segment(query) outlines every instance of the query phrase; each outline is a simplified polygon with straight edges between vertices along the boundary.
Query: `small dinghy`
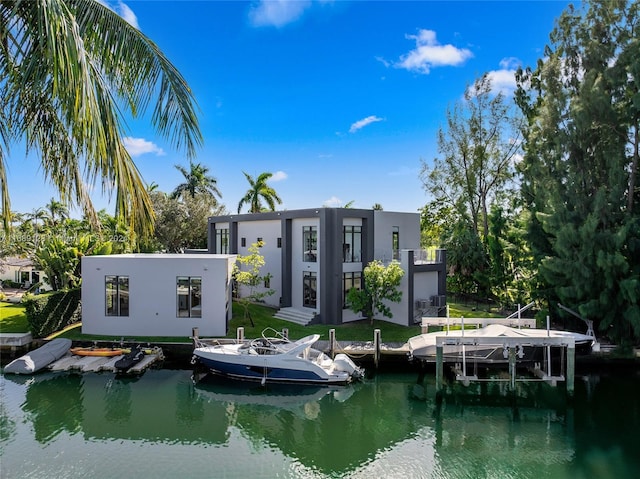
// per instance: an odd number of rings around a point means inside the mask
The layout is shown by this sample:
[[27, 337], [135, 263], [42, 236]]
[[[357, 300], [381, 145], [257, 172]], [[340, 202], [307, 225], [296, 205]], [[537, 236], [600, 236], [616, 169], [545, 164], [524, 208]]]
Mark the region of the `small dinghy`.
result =
[[47, 366], [53, 362], [59, 359], [67, 353], [72, 345], [72, 340], [65, 338], [57, 338], [48, 342], [42, 346], [10, 362], [4, 369], [4, 373], [25, 374], [32, 374]]
[[116, 361], [114, 365], [115, 369], [121, 372], [126, 372], [132, 367], [137, 364], [143, 359], [145, 355], [145, 351], [139, 346], [135, 346], [137, 347], [132, 348], [130, 352], [125, 355], [117, 361]]

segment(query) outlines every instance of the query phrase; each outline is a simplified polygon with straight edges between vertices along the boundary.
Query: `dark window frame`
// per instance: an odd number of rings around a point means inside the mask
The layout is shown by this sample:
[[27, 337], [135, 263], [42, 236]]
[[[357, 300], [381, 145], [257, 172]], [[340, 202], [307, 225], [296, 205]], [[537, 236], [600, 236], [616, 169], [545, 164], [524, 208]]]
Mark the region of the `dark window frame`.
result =
[[[105, 316], [110, 317], [129, 317], [130, 305], [130, 297], [129, 276], [113, 275], [105, 275]], [[109, 284], [114, 284], [114, 290], [110, 293]], [[111, 306], [109, 306], [109, 299], [111, 296]]]
[[[176, 318], [202, 318], [202, 276], [176, 276]], [[180, 292], [181, 286], [187, 288], [186, 294]], [[186, 298], [182, 303], [181, 301], [181, 296]]]
[[317, 262], [317, 252], [318, 254], [317, 245], [317, 226], [303, 226], [303, 262]]

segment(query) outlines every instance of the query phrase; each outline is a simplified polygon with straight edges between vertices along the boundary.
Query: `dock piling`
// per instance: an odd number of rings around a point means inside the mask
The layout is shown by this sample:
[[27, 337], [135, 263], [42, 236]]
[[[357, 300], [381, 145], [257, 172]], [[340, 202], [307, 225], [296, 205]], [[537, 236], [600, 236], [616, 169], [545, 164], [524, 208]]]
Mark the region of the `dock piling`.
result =
[[437, 343], [436, 348], [436, 398], [441, 397], [443, 385], [443, 347], [442, 343]]
[[330, 356], [333, 360], [335, 358], [336, 340], [336, 330], [334, 329], [330, 329], [329, 332], [329, 346]]
[[567, 348], [567, 370], [566, 383], [567, 393], [571, 398], [574, 393], [575, 369], [575, 344], [570, 344]]

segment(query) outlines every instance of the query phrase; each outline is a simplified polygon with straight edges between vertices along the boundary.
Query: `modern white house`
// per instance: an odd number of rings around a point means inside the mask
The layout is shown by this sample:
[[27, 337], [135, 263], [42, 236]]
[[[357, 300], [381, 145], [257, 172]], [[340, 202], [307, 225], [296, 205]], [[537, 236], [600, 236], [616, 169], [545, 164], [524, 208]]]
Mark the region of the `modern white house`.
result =
[[52, 290], [46, 281], [46, 277], [45, 273], [37, 268], [32, 260], [28, 258], [14, 257], [0, 258], [0, 283], [9, 281], [20, 284], [23, 289], [27, 289], [36, 284], [40, 283], [39, 288], [42, 290]]
[[250, 214], [243, 214], [213, 217], [209, 218], [208, 253], [247, 255], [249, 246], [259, 241], [265, 243], [260, 252], [266, 263], [259, 274], [270, 276], [268, 283], [260, 288], [273, 290], [274, 294], [265, 298], [265, 303], [280, 309], [275, 316], [301, 323], [339, 324], [361, 319], [360, 315], [347, 308], [344, 298], [351, 287], [361, 288], [364, 268], [374, 259], [387, 264], [393, 260], [399, 261], [405, 273], [401, 284], [402, 298], [401, 303], [389, 303], [393, 317], [383, 319], [402, 325], [413, 325], [426, 313], [436, 317], [439, 309], [445, 306], [446, 294], [446, 250], [436, 250], [429, 255], [420, 248], [420, 214], [344, 208], [319, 208]]
[[118, 337], [130, 335], [159, 336], [190, 336], [194, 328], [198, 328], [199, 334], [209, 336], [225, 336], [232, 313], [231, 302], [232, 298], [231, 277], [237, 255], [221, 254], [123, 254], [119, 255], [87, 256], [82, 258], [82, 334], [113, 335]]

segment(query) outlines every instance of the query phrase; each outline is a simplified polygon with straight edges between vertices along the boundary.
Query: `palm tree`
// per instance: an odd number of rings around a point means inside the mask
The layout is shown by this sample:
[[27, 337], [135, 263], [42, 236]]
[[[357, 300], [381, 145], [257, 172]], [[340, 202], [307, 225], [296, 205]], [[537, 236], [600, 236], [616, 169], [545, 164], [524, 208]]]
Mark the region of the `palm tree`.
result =
[[154, 181], [146, 185], [147, 191], [147, 192], [152, 193], [150, 192], [158, 191], [159, 185]]
[[209, 168], [201, 163], [194, 163], [190, 160], [190, 166], [189, 171], [179, 165], [175, 165], [175, 168], [182, 173], [186, 181], [178, 185], [174, 190], [170, 196], [174, 199], [181, 197], [188, 194], [191, 198], [195, 198], [196, 194], [200, 194], [215, 199], [215, 196], [223, 197], [217, 187], [217, 180], [214, 176], [207, 175]]
[[59, 221], [63, 221], [69, 217], [69, 213], [67, 207], [61, 202], [57, 201], [53, 198], [51, 198], [50, 202], [44, 207], [48, 213], [48, 219], [51, 223], [51, 226], [56, 226]]
[[243, 173], [250, 185], [249, 189], [240, 201], [238, 205], [238, 213], [240, 213], [242, 207], [245, 203], [250, 205], [249, 212], [252, 213], [258, 213], [264, 210], [261, 200], [262, 199], [267, 203], [269, 211], [275, 211], [275, 204], [281, 204], [282, 202], [274, 189], [267, 184], [268, 179], [272, 177], [272, 173], [265, 172], [261, 174], [255, 179], [244, 171]]
[[113, 11], [99, 2], [91, 0], [45, 0], [22, 1], [0, 0], [0, 193], [4, 228], [8, 230], [10, 218], [10, 201], [6, 178], [6, 164], [9, 142], [25, 141], [28, 150], [39, 152], [45, 178], [53, 183], [60, 193], [60, 200], [67, 205], [78, 204], [95, 226], [99, 223], [89, 195], [90, 187], [99, 179], [103, 192], [115, 191], [116, 214], [144, 233], [150, 233], [153, 225], [153, 209], [143, 181], [122, 140], [125, 127], [123, 112], [135, 117], [144, 115], [148, 105], [156, 100], [151, 121], [158, 132], [191, 157], [202, 142], [193, 95], [183, 77], [151, 40]]

